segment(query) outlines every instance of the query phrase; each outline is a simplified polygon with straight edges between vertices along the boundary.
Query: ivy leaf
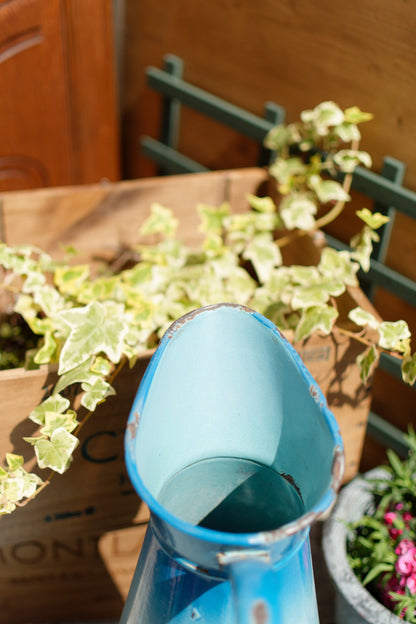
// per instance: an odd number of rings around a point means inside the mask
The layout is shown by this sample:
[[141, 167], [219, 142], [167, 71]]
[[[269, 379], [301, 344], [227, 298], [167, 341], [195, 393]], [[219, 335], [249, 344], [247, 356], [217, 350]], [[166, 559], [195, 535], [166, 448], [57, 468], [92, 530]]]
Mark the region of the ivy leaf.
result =
[[227, 253], [227, 248], [224, 244], [222, 236], [218, 234], [212, 232], [206, 234], [203, 244], [203, 248], [208, 258], [219, 258]]
[[264, 146], [272, 150], [279, 152], [290, 142], [291, 134], [289, 128], [284, 124], [279, 124], [271, 129], [267, 134], [264, 140]]
[[283, 194], [287, 194], [290, 189], [292, 180], [294, 176], [304, 175], [307, 171], [307, 167], [300, 158], [296, 157], [286, 158], [279, 158], [279, 156], [270, 167], [269, 172], [271, 176], [275, 177], [279, 184], [279, 191]]
[[372, 314], [366, 310], [359, 306], [349, 311], [348, 318], [358, 325], [363, 327], [368, 326], [374, 329], [378, 329], [380, 324], [376, 317]]
[[16, 454], [10, 453], [6, 453], [6, 460], [9, 470], [14, 471], [22, 467], [24, 462], [24, 458], [21, 456]]
[[54, 274], [54, 282], [61, 292], [69, 294], [77, 293], [81, 285], [89, 276], [90, 270], [88, 265], [78, 265], [74, 266], [64, 266], [56, 268]]
[[150, 246], [141, 245], [139, 248], [143, 260], [152, 264], [157, 265], [177, 268], [182, 267], [186, 260], [186, 251], [183, 245], [176, 239], [168, 239], [160, 242], [159, 244]]
[[334, 155], [334, 162], [339, 166], [340, 170], [346, 173], [352, 173], [357, 166], [361, 164], [370, 169], [372, 165], [372, 160], [370, 156], [367, 152], [349, 149], [344, 149], [346, 150], [341, 150]]
[[349, 194], [345, 191], [340, 183], [332, 180], [324, 180], [318, 175], [312, 175], [309, 179], [309, 186], [316, 194], [320, 202], [324, 204], [331, 201], [348, 201], [350, 198]]
[[368, 121], [372, 120], [374, 118], [373, 114], [364, 112], [360, 110], [358, 106], [355, 106], [345, 109], [344, 113], [345, 115], [345, 121], [353, 124], [357, 124]]
[[331, 306], [315, 306], [303, 310], [300, 320], [295, 331], [295, 341], [301, 341], [317, 331], [319, 331], [326, 335], [330, 335], [334, 323], [338, 315], [337, 310]]
[[62, 427], [71, 433], [77, 426], [79, 424], [76, 418], [76, 413], [71, 410], [66, 413], [62, 414], [54, 412], [45, 412], [45, 424], [40, 430], [42, 434], [46, 436], [51, 437], [54, 431]]
[[308, 193], [292, 193], [282, 199], [280, 206], [279, 214], [283, 221], [286, 228], [290, 230], [297, 228], [304, 230], [311, 230], [315, 225], [314, 215], [316, 214], [317, 206]]
[[37, 317], [38, 309], [34, 302], [33, 297], [28, 294], [21, 294], [18, 298], [13, 310], [20, 314], [26, 321], [30, 325], [31, 321]]
[[282, 263], [282, 259], [279, 247], [273, 243], [273, 239], [271, 233], [259, 233], [248, 244], [243, 254], [244, 258], [251, 261], [259, 278], [260, 282], [264, 283], [269, 277], [274, 268]]
[[292, 300], [292, 306], [294, 310], [315, 306], [319, 306], [327, 302], [331, 296], [339, 296], [345, 291], [345, 287], [342, 282], [330, 281], [313, 284], [300, 286], [294, 289]]
[[362, 353], [356, 357], [356, 362], [360, 373], [360, 377], [362, 380], [365, 384], [372, 373], [377, 363], [379, 358], [379, 354], [375, 346], [376, 345], [372, 345]]
[[251, 208], [261, 213], [272, 213], [276, 212], [276, 206], [272, 198], [267, 196], [268, 197], [258, 197], [252, 194], [248, 194], [247, 199]]
[[82, 303], [87, 304], [93, 301], [103, 301], [110, 298], [117, 299], [117, 288], [119, 285], [119, 280], [118, 276], [113, 276], [111, 277], [102, 277], [92, 281], [86, 281], [80, 284], [79, 288], [75, 291], [79, 302]]
[[34, 362], [37, 364], [44, 364], [52, 362], [57, 350], [57, 344], [51, 331], [47, 331], [44, 336], [44, 342], [41, 348], [37, 352], [34, 357]]
[[226, 294], [226, 299], [244, 304], [248, 304], [249, 300], [255, 291], [256, 287], [256, 283], [243, 268], [237, 266], [230, 269], [229, 273], [225, 282]]
[[365, 226], [362, 231], [351, 239], [351, 246], [354, 250], [352, 256], [360, 265], [365, 272], [368, 272], [370, 268], [371, 256], [373, 249], [373, 241], [377, 242], [379, 240], [379, 236], [374, 230], [367, 226]]
[[59, 376], [57, 383], [54, 388], [55, 392], [61, 392], [69, 386], [74, 384], [84, 382], [92, 384], [94, 383], [99, 375], [99, 373], [91, 370], [94, 357], [92, 356], [79, 365], [71, 369], [65, 373]]
[[145, 262], [140, 262], [135, 266], [130, 269], [126, 269], [120, 273], [120, 277], [122, 282], [127, 284], [136, 289], [147, 282], [150, 278], [152, 273], [152, 264]]
[[11, 513], [16, 507], [16, 503], [22, 499], [32, 496], [35, 492], [37, 488], [42, 482], [39, 476], [32, 473], [27, 473], [24, 469], [20, 469], [8, 475], [6, 479], [2, 480], [1, 487], [1, 493], [0, 497], [1, 501], [0, 513]]
[[200, 230], [201, 231], [206, 233], [211, 232], [218, 234], [222, 234], [224, 220], [230, 213], [230, 206], [228, 202], [224, 202], [219, 207], [215, 207], [204, 204], [197, 205], [197, 211], [201, 219]]
[[412, 354], [414, 355], [409, 355], [403, 358], [402, 365], [402, 376], [404, 381], [412, 386], [416, 380], [416, 353]]
[[395, 350], [402, 351], [402, 342], [411, 337], [411, 333], [407, 324], [403, 319], [395, 322], [385, 321], [379, 324], [378, 330], [380, 335], [379, 342], [380, 347], [389, 350]]
[[337, 251], [329, 247], [325, 247], [322, 251], [321, 258], [318, 267], [321, 273], [337, 281], [341, 281], [347, 285], [353, 286], [357, 285], [357, 279], [356, 274], [359, 268], [358, 263], [352, 261], [351, 253], [347, 251]]
[[91, 372], [99, 375], [104, 377], [108, 375], [112, 371], [112, 366], [110, 362], [105, 358], [98, 356], [94, 360], [90, 368]]
[[42, 479], [37, 475], [33, 473], [29, 473], [22, 470], [23, 473], [21, 478], [23, 479], [23, 487], [22, 498], [27, 498], [32, 496], [36, 491], [38, 486], [43, 483]]
[[14, 504], [7, 494], [4, 489], [3, 485], [0, 490], [0, 513], [1, 515], [8, 514], [12, 513], [16, 508], [16, 504]]
[[355, 141], [360, 141], [361, 137], [361, 134], [357, 126], [352, 123], [349, 123], [345, 121], [343, 123], [337, 126], [333, 129], [333, 133], [340, 138], [343, 142], [348, 143]]
[[178, 221], [174, 215], [172, 210], [161, 205], [160, 203], [155, 202], [151, 205], [150, 210], [151, 214], [143, 223], [139, 231], [140, 235], [145, 235], [162, 234], [168, 237], [173, 237], [177, 231]]
[[283, 329], [287, 328], [286, 316], [288, 309], [287, 305], [280, 301], [278, 302], [274, 302], [267, 306], [263, 313], [267, 318], [275, 324], [278, 328]]
[[229, 243], [235, 247], [233, 243], [237, 243], [238, 250], [240, 251], [240, 244], [250, 240], [256, 231], [256, 214], [252, 211], [241, 214], [234, 214], [227, 218], [225, 222]]
[[35, 262], [30, 257], [32, 250], [32, 246], [23, 246], [19, 245], [14, 247], [8, 247], [7, 245], [3, 245], [1, 249], [0, 260], [1, 264], [7, 269], [10, 270], [19, 275], [27, 275], [38, 270]]
[[48, 318], [41, 318], [35, 317], [26, 319], [29, 325], [33, 332], [39, 335], [45, 335], [49, 332], [53, 332], [54, 326], [52, 319]]
[[97, 405], [106, 399], [109, 396], [117, 394], [114, 389], [111, 385], [101, 378], [98, 378], [92, 386], [88, 384], [84, 383], [81, 387], [85, 392], [81, 399], [81, 403], [85, 408], [91, 412], [95, 410]]
[[330, 126], [336, 126], [343, 123], [345, 117], [343, 111], [332, 101], [326, 101], [319, 104], [312, 110], [306, 110], [302, 112], [300, 116], [302, 121], [306, 123], [313, 123], [316, 128], [318, 135], [323, 136], [327, 135]]
[[294, 270], [294, 267], [281, 266], [273, 271], [266, 285], [270, 294], [271, 294], [274, 301], [277, 293], [283, 293], [286, 289], [290, 291], [292, 290], [292, 280], [293, 282], [292, 267]]
[[39, 468], [49, 468], [61, 474], [68, 468], [72, 454], [79, 442], [77, 438], [66, 430], [63, 426], [55, 430], [52, 434], [50, 440], [44, 439], [39, 439], [34, 446]]
[[[127, 331], [127, 325], [120, 314], [122, 306], [106, 306], [99, 302], [92, 302], [86, 306], [60, 312], [60, 318], [70, 326], [71, 331], [63, 347], [60, 358], [58, 373], [61, 375], [84, 362], [93, 354], [105, 353], [113, 363], [118, 363], [121, 358], [124, 338]], [[118, 308], [119, 314], [115, 315]]]
[[47, 317], [53, 317], [59, 310], [63, 309], [65, 303], [64, 300], [60, 294], [56, 289], [49, 285], [45, 285], [34, 292], [34, 301], [41, 309]]
[[49, 397], [45, 400], [39, 405], [33, 409], [29, 416], [29, 419], [37, 424], [41, 425], [45, 425], [45, 421], [46, 413], [49, 412], [57, 413], [61, 414], [67, 410], [70, 405], [70, 401], [67, 399], [61, 396], [55, 388], [54, 394]]
[[389, 217], [379, 212], [373, 213], [367, 208], [363, 208], [356, 211], [356, 215], [368, 226], [372, 229], [375, 230], [382, 226], [390, 221]]
[[31, 293], [44, 286], [46, 281], [46, 277], [44, 274], [37, 271], [31, 271], [27, 276], [22, 287], [22, 293]]
[[289, 268], [290, 274], [294, 283], [304, 285], [309, 285], [319, 281], [320, 274], [316, 266], [291, 265]]

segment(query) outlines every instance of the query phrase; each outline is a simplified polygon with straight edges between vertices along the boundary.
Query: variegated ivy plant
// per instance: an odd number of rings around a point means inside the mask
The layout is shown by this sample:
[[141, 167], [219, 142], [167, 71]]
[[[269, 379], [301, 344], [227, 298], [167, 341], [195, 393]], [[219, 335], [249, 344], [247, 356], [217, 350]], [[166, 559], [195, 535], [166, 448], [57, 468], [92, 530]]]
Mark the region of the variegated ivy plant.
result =
[[[148, 235], [160, 238], [156, 244], [141, 244], [131, 251], [138, 261], [132, 266], [115, 271], [109, 266], [96, 278], [88, 265], [57, 263], [41, 250], [30, 245], [8, 246], [0, 243], [0, 264], [2, 268], [2, 288], [12, 293], [14, 313], [19, 314], [40, 340], [29, 360], [32, 366], [48, 363], [57, 363], [58, 379], [51, 395], [33, 410], [29, 417], [38, 427], [38, 433], [26, 440], [34, 449], [39, 467], [62, 473], [67, 469], [78, 442], [77, 433], [82, 425], [66, 394], [67, 389], [75, 385], [81, 390], [81, 404], [91, 414], [100, 403], [113, 394], [112, 379], [126, 361], [131, 367], [143, 350], [152, 348], [172, 321], [195, 308], [223, 301], [244, 304], [266, 315], [281, 329], [293, 329], [295, 342], [304, 339], [316, 331], [325, 334], [344, 330], [337, 325], [337, 299], [350, 286], [356, 285], [359, 266], [368, 271], [372, 244], [387, 217], [364, 208], [357, 213], [363, 223], [362, 231], [351, 241], [351, 251], [339, 251], [323, 246], [319, 263], [313, 266], [283, 265], [281, 249], [300, 236], [315, 232], [338, 216], [349, 199], [351, 175], [357, 165], [371, 166], [370, 155], [358, 149], [361, 135], [357, 125], [372, 117], [355, 107], [343, 111], [332, 101], [302, 113], [300, 122], [278, 126], [269, 133], [264, 144], [278, 154], [270, 168], [270, 177], [276, 181], [278, 198], [248, 196], [249, 211], [234, 213], [228, 203], [215, 207], [204, 205], [197, 206], [205, 239], [198, 249], [190, 248], [176, 237], [177, 220], [170, 209], [154, 203], [140, 231], [141, 240]], [[350, 318], [363, 330], [353, 334], [365, 344], [357, 362], [365, 382], [383, 349], [396, 352], [402, 359], [403, 379], [412, 384], [416, 376], [416, 359], [410, 348], [410, 333], [406, 322], [380, 322], [365, 310], [357, 308], [350, 311]], [[35, 496], [47, 481], [25, 470], [23, 457], [9, 453], [0, 472], [0, 513], [9, 513]], [[366, 336], [368, 328], [376, 331], [378, 342]], [[338, 172], [345, 174], [343, 184], [337, 181]]]

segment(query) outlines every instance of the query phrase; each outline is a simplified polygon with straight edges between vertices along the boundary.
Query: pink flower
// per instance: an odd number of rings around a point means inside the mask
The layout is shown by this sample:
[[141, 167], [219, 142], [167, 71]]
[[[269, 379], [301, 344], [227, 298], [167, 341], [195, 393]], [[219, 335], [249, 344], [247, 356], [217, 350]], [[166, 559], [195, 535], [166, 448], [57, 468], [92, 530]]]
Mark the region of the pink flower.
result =
[[390, 592], [394, 592], [401, 595], [405, 595], [405, 591], [404, 587], [400, 586], [399, 581], [397, 577], [393, 575], [387, 582], [383, 588], [381, 589], [381, 593], [380, 597], [382, 602], [385, 606], [391, 610], [394, 608], [395, 603], [390, 596]]
[[397, 576], [393, 575], [387, 582], [384, 589], [386, 593], [391, 592], [395, 592], [400, 594], [404, 594], [404, 590], [401, 586], [401, 585]]
[[403, 554], [399, 556], [396, 562], [395, 568], [398, 573], [407, 576], [411, 574], [416, 571], [416, 549], [414, 546]]
[[395, 540], [401, 535], [403, 534], [403, 530], [401, 529], [392, 528], [390, 529], [389, 530], [389, 534], [392, 539]]
[[409, 512], [404, 512], [402, 517], [405, 522], [408, 522], [412, 520], [413, 518], [412, 514]]
[[395, 527], [394, 528], [394, 523], [398, 518], [398, 514], [395, 512], [391, 511], [384, 513], [384, 521], [389, 528], [389, 534], [391, 538], [395, 540], [396, 539], [403, 533], [403, 529], [399, 529]]
[[391, 512], [386, 512], [384, 515], [384, 520], [387, 525], [393, 525], [394, 521], [397, 517], [397, 513], [390, 511]]
[[409, 590], [412, 594], [415, 594], [416, 592], [416, 575], [412, 574], [412, 575], [408, 577], [406, 581], [406, 585]]
[[404, 539], [399, 542], [395, 549], [395, 553], [398, 555], [401, 555], [406, 553], [407, 552], [411, 549], [416, 547], [414, 543], [410, 540], [408, 539]]

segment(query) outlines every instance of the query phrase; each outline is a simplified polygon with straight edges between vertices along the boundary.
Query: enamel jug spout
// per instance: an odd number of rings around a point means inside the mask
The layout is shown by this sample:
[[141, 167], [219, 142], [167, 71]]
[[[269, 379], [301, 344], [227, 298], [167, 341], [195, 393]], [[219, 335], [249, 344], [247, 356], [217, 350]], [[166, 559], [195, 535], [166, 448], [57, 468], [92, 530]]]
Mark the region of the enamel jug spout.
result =
[[195, 310], [173, 323], [164, 336], [149, 365], [132, 406], [125, 439], [127, 469], [136, 491], [150, 509], [150, 522], [120, 623], [124, 624], [295, 624], [319, 624], [309, 542], [309, 525], [326, 515], [333, 505], [343, 474], [342, 442], [338, 426], [322, 394], [294, 349], [270, 321], [247, 307], [226, 303]]

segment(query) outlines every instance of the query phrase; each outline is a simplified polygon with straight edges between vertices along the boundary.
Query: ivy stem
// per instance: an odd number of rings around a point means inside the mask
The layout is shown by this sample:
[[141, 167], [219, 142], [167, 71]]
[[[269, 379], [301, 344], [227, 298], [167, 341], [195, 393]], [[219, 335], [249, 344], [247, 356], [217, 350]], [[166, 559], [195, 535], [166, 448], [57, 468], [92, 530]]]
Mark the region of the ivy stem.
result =
[[[283, 247], [289, 244], [295, 240], [304, 236], [311, 234], [332, 222], [341, 214], [345, 206], [345, 200], [338, 200], [330, 211], [315, 222], [314, 228], [310, 230], [297, 230], [290, 234], [282, 237], [276, 240], [276, 244], [280, 247]], [[348, 193], [350, 189], [352, 181], [352, 174], [350, 173], [345, 176], [342, 187], [345, 192]]]
[[11, 285], [4, 283], [6, 282], [1, 282], [0, 285], [0, 290], [6, 291], [15, 294], [20, 294], [21, 292], [21, 288], [16, 287], [12, 287]]
[[334, 326], [334, 331], [338, 333], [348, 337], [355, 340], [368, 347], [372, 344], [369, 340], [365, 338], [361, 335], [354, 332], [338, 326]]
[[[312, 233], [324, 227], [335, 220], [342, 212], [345, 206], [345, 200], [339, 200], [328, 213], [324, 215], [316, 221], [314, 227], [310, 230], [298, 230], [288, 235], [282, 237], [276, 240], [276, 244], [280, 247], [284, 247], [299, 238]], [[349, 173], [345, 175], [343, 182], [342, 188], [345, 193], [349, 193], [351, 186], [353, 177], [353, 173]], [[357, 151], [359, 146], [359, 140], [353, 140], [351, 144], [351, 149]]]
[[[338, 326], [334, 326], [333, 330], [340, 334], [344, 335], [361, 343], [368, 347], [372, 345], [373, 341], [365, 338], [359, 334]], [[383, 348], [378, 345], [376, 345], [379, 352], [386, 353], [399, 360], [403, 360], [403, 355], [397, 352], [398, 351], [393, 351]]]
[[31, 496], [27, 498], [22, 502], [16, 502], [15, 504], [19, 507], [24, 507], [39, 494], [50, 482], [55, 473], [54, 471], [51, 471], [48, 476], [36, 490]]

